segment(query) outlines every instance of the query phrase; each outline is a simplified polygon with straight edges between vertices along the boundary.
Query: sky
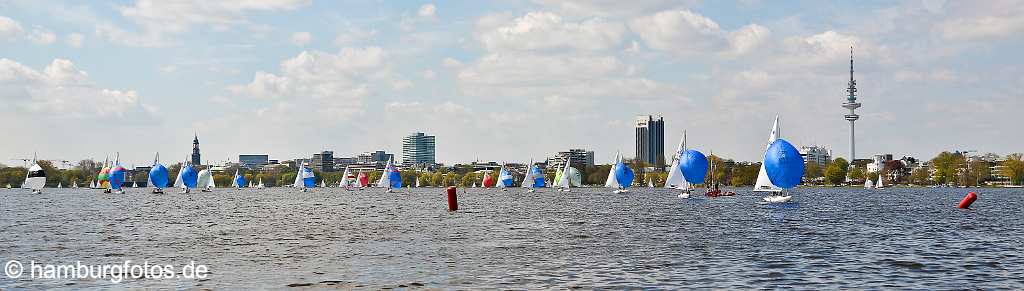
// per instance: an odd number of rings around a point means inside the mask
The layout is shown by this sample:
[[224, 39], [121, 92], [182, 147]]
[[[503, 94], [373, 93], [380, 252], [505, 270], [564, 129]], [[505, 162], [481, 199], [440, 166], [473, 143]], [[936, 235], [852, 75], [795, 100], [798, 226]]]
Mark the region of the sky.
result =
[[881, 153], [929, 158], [944, 150], [972, 150], [1002, 154], [1024, 151], [1024, 135], [1019, 134], [1024, 78], [1024, 6], [1018, 1], [615, 1], [331, 1], [293, 0], [207, 1], [200, 0], [70, 1], [0, 0], [0, 132], [0, 164], [17, 165], [37, 151], [42, 160], [100, 159], [119, 151], [123, 164], [149, 164], [156, 151], [166, 160], [180, 160], [190, 154], [193, 134], [199, 134], [204, 161], [237, 160], [237, 154], [270, 154], [272, 159], [304, 158], [324, 149], [340, 157], [380, 149], [400, 154], [402, 136], [418, 131], [436, 135], [438, 162], [539, 160], [572, 147], [594, 150], [598, 164], [610, 162], [617, 153], [634, 154], [634, 123], [637, 115], [663, 115], [667, 150], [673, 149], [685, 129], [690, 148], [742, 161], [759, 161], [775, 115], [779, 115], [782, 137], [797, 145], [820, 145], [832, 149], [836, 157], [849, 157], [849, 124], [843, 118], [851, 45], [855, 55], [861, 118], [857, 123], [857, 157]]

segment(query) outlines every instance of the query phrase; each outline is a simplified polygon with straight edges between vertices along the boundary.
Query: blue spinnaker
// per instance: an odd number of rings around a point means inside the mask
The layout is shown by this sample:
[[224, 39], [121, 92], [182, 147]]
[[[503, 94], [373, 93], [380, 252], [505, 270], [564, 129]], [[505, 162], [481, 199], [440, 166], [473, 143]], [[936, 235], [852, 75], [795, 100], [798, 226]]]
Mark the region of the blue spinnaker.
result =
[[303, 168], [302, 175], [303, 185], [307, 188], [312, 188], [316, 186], [314, 173], [311, 169], [307, 168]]
[[235, 180], [234, 178], [236, 184], [239, 188], [244, 187], [245, 187], [246, 183], [244, 176], [240, 174], [238, 174], [237, 176], [236, 174]]
[[506, 187], [511, 187], [513, 183], [513, 178], [512, 176], [506, 169], [502, 168], [500, 173], [499, 176], [499, 181], [497, 182], [501, 183]]
[[112, 169], [111, 168], [109, 179], [110, 179], [111, 189], [117, 190], [122, 188], [125, 179], [126, 169], [118, 165]]
[[543, 173], [538, 166], [532, 166], [532, 171], [534, 175], [534, 183], [533, 187], [538, 188], [546, 187], [545, 186], [545, 182]]
[[166, 167], [161, 164], [156, 164], [151, 170], [149, 174], [149, 182], [152, 187], [159, 188], [165, 188], [168, 183], [168, 172]]
[[629, 187], [632, 183], [634, 179], [634, 172], [630, 168], [620, 161], [615, 165], [615, 172], [616, 180], [620, 186], [624, 188]]
[[196, 188], [198, 176], [198, 172], [190, 165], [186, 165], [182, 170], [182, 181], [184, 185], [188, 188]]
[[390, 188], [395, 188], [395, 189], [403, 187], [402, 186], [402, 182], [400, 172], [396, 169], [395, 169], [388, 173], [389, 177]]
[[679, 168], [685, 180], [690, 183], [695, 184], [700, 184], [704, 183], [704, 180], [707, 173], [708, 165], [708, 161], [705, 155], [698, 151], [692, 149], [688, 149], [681, 154], [679, 160]]
[[804, 173], [804, 160], [795, 147], [787, 141], [783, 139], [778, 139], [772, 143], [766, 152], [764, 158], [764, 164], [766, 173], [770, 181], [775, 185], [781, 188], [792, 188], [800, 184]]

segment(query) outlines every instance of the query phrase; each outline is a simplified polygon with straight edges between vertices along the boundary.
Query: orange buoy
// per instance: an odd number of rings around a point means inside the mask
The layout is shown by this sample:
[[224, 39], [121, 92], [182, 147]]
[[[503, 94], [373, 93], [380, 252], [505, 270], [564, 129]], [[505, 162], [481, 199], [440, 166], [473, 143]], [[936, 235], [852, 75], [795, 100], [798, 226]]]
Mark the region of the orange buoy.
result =
[[458, 209], [458, 204], [457, 200], [456, 187], [452, 186], [451, 186], [447, 188], [447, 194], [448, 210], [451, 211], [457, 211]]
[[962, 209], [966, 209], [970, 207], [971, 204], [977, 200], [977, 195], [973, 192], [969, 192], [958, 205], [958, 208]]

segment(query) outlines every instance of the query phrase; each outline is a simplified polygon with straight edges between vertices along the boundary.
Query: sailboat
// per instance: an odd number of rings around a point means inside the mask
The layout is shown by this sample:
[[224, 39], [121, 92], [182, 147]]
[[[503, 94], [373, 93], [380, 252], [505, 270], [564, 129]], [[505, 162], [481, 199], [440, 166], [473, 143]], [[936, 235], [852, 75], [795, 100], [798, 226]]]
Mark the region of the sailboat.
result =
[[[773, 184], [768, 177], [764, 163], [762, 162], [753, 192], [768, 192], [772, 194], [777, 194], [783, 191], [782, 189]], [[779, 119], [777, 115], [768, 141], [766, 145], [766, 150], [780, 137], [779, 126]]]
[[75, 189], [79, 188], [78, 183], [77, 185], [77, 181], [73, 181], [72, 187], [71, 188]]
[[704, 183], [708, 168], [708, 161], [706, 156], [701, 152], [691, 149], [686, 149], [685, 140], [681, 151], [678, 155], [677, 170], [681, 178], [678, 182], [678, 188], [683, 191], [677, 196], [680, 198], [688, 198], [694, 189], [692, 185]]
[[323, 188], [327, 188], [327, 186], [325, 180], [322, 179], [321, 182], [320, 187]]
[[119, 153], [117, 153], [113, 166], [110, 170], [108, 178], [109, 178], [110, 189], [111, 190], [107, 192], [113, 193], [124, 194], [125, 190], [122, 187], [125, 181], [126, 173], [127, 173], [126, 169], [119, 164]]
[[865, 178], [864, 188], [868, 189], [872, 189], [875, 188], [874, 183], [871, 179], [867, 178], [866, 180]]
[[498, 180], [495, 187], [503, 189], [501, 191], [507, 191], [507, 187], [511, 187], [513, 183], [513, 177], [508, 171], [505, 165], [503, 164], [499, 172]]
[[106, 157], [102, 167], [97, 177], [97, 188], [104, 189], [104, 193], [110, 193], [109, 176], [110, 169], [109, 162], [109, 157], [110, 156]]
[[354, 175], [351, 172], [349, 166], [346, 166], [343, 173], [341, 181], [340, 180], [338, 188], [345, 188], [346, 190], [350, 190], [357, 185], [357, 182]]
[[90, 189], [96, 189], [97, 187], [96, 181], [95, 180], [91, 180], [90, 183]]
[[481, 183], [481, 186], [485, 188], [491, 188], [495, 186], [495, 180], [491, 172], [486, 172], [488, 173], [485, 173]]
[[535, 165], [531, 159], [529, 168], [525, 171], [527, 172], [522, 183], [522, 188], [529, 188], [528, 193], [536, 192], [538, 188], [543, 188], [545, 185], [544, 177], [543, 173], [538, 166]]
[[7, 189], [11, 189], [12, 188], [10, 184], [8, 184], [10, 183], [6, 184], [5, 188]]
[[421, 183], [421, 179], [420, 177], [416, 177], [415, 185], [414, 187], [418, 188], [422, 187]]
[[254, 186], [253, 181], [248, 181], [248, 188], [254, 188]]
[[41, 194], [46, 182], [46, 174], [42, 167], [38, 163], [36, 154], [34, 154], [33, 160], [33, 164], [27, 171], [25, 180], [23, 184], [23, 187], [31, 189], [33, 194]]
[[606, 188], [614, 188], [613, 194], [624, 193], [629, 191], [626, 188], [632, 184], [634, 177], [634, 172], [629, 167], [624, 164], [620, 153], [617, 153], [616, 158], [616, 162], [611, 168], [607, 179], [605, 185]]
[[713, 150], [711, 154], [712, 159], [709, 160], [709, 168], [711, 176], [711, 180], [709, 184], [704, 196], [710, 197], [733, 196], [737, 195], [733, 192], [720, 190], [719, 183], [715, 178], [715, 174], [716, 164], [714, 160]]
[[[770, 183], [775, 186], [781, 189], [786, 189], [794, 187], [800, 184], [804, 173], [804, 160], [795, 147], [787, 141], [781, 138], [777, 138], [766, 150], [762, 164]], [[764, 201], [770, 203], [780, 203], [789, 202], [793, 197], [789, 195], [785, 195], [780, 191], [763, 198]], [[778, 117], [776, 117], [776, 127], [777, 123]]]
[[669, 188], [685, 190], [689, 186], [683, 178], [683, 174], [680, 168], [680, 160], [681, 156], [685, 150], [686, 136], [685, 130], [680, 140], [676, 150], [672, 156], [672, 160], [669, 172], [664, 185], [664, 188]]
[[242, 190], [241, 189], [245, 184], [245, 180], [244, 176], [240, 175], [239, 171], [240, 170], [236, 169], [236, 172], [232, 181], [232, 183], [231, 187], [233, 187], [238, 190]]
[[186, 160], [182, 162], [182, 165], [175, 182], [174, 187], [183, 189], [181, 193], [190, 193], [191, 189], [196, 188], [198, 180], [198, 174], [190, 163], [188, 163], [186, 158]]
[[878, 176], [878, 181], [875, 186], [876, 189], [880, 189], [885, 188], [885, 186], [883, 180], [884, 180], [882, 175], [880, 173]]
[[357, 179], [358, 185], [358, 189], [362, 190], [367, 187], [368, 187], [369, 183], [369, 179], [367, 175], [361, 171], [358, 174]]
[[[168, 172], [167, 168], [163, 165], [159, 163], [159, 153], [156, 153], [153, 164], [149, 173], [148, 178], [148, 184], [153, 188], [152, 193], [156, 194], [160, 194], [165, 193], [163, 189], [167, 187], [168, 181]], [[179, 174], [181, 171], [179, 168]]]
[[568, 157], [565, 164], [563, 168], [559, 171], [560, 177], [556, 178], [557, 180], [556, 187], [559, 188], [559, 191], [570, 192], [571, 187], [580, 187], [580, 175], [578, 171], [571, 167], [571, 157]]
[[385, 169], [377, 183], [377, 187], [382, 187], [387, 188], [386, 193], [392, 193], [394, 189], [398, 189], [402, 187], [400, 172], [395, 166], [393, 162], [393, 157], [387, 163]]
[[213, 166], [208, 166], [204, 169], [198, 172], [198, 178], [197, 187], [201, 188], [201, 192], [211, 192], [215, 187], [215, 183], [210, 170]]
[[315, 176], [312, 170], [308, 168], [304, 165], [299, 167], [299, 168], [292, 186], [296, 188], [301, 192], [305, 192], [312, 188], [316, 186], [315, 181]]
[[471, 186], [471, 188], [477, 188], [477, 184], [474, 182], [476, 181], [474, 181]]
[[262, 177], [260, 177], [259, 181], [256, 186], [257, 189], [263, 189], [265, 188], [265, 184], [262, 181]]
[[653, 178], [649, 178], [651, 179], [648, 179], [648, 183], [647, 187], [650, 188], [655, 188], [654, 184], [653, 183]]
[[62, 183], [63, 182], [59, 182], [56, 188], [60, 189], [63, 188]]

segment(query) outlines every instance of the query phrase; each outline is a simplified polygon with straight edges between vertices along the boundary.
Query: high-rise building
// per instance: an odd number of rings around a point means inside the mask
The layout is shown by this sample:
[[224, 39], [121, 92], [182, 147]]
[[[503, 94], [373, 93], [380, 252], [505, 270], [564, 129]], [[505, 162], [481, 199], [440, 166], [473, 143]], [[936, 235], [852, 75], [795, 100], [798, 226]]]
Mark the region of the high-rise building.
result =
[[804, 158], [805, 162], [812, 162], [816, 163], [823, 168], [828, 163], [831, 161], [832, 154], [830, 150], [820, 146], [804, 146], [799, 149], [800, 155]]
[[435, 136], [425, 134], [421, 132], [416, 132], [403, 138], [403, 143], [402, 164], [408, 166], [427, 166], [435, 164]]
[[549, 167], [555, 167], [555, 169], [559, 169], [563, 168], [567, 159], [571, 157], [571, 166], [580, 170], [584, 170], [586, 167], [594, 165], [594, 152], [581, 149], [568, 149], [570, 150], [556, 153], [555, 155], [547, 159], [547, 163]]
[[841, 106], [849, 110], [849, 114], [844, 115], [845, 120], [850, 121], [850, 154], [849, 158], [851, 163], [856, 161], [855, 154], [855, 121], [859, 119], [859, 115], [855, 114], [855, 110], [863, 105], [857, 102], [857, 98], [856, 93], [857, 93], [856, 82], [853, 75], [854, 72], [853, 47], [851, 47], [850, 70], [850, 79], [848, 83], [848, 87], [846, 91], [848, 92], [847, 101]]
[[322, 172], [331, 172], [335, 171], [334, 164], [333, 151], [321, 151], [323, 152], [313, 154], [312, 161], [312, 167]]
[[379, 151], [368, 152], [360, 154], [356, 156], [356, 163], [362, 164], [375, 163], [379, 162], [386, 163], [388, 160], [393, 158], [393, 154], [389, 154], [382, 150], [377, 150]]
[[650, 115], [638, 116], [636, 120], [636, 158], [652, 165], [661, 165], [665, 163], [664, 154], [664, 121], [660, 115], [656, 120]]
[[257, 169], [265, 165], [270, 164], [269, 159], [269, 155], [263, 154], [240, 154], [238, 157], [239, 162], [242, 167], [249, 169]]
[[198, 138], [196, 133], [194, 137], [193, 144], [193, 148], [191, 157], [191, 161], [193, 165], [200, 165], [201, 163], [201, 157]]

